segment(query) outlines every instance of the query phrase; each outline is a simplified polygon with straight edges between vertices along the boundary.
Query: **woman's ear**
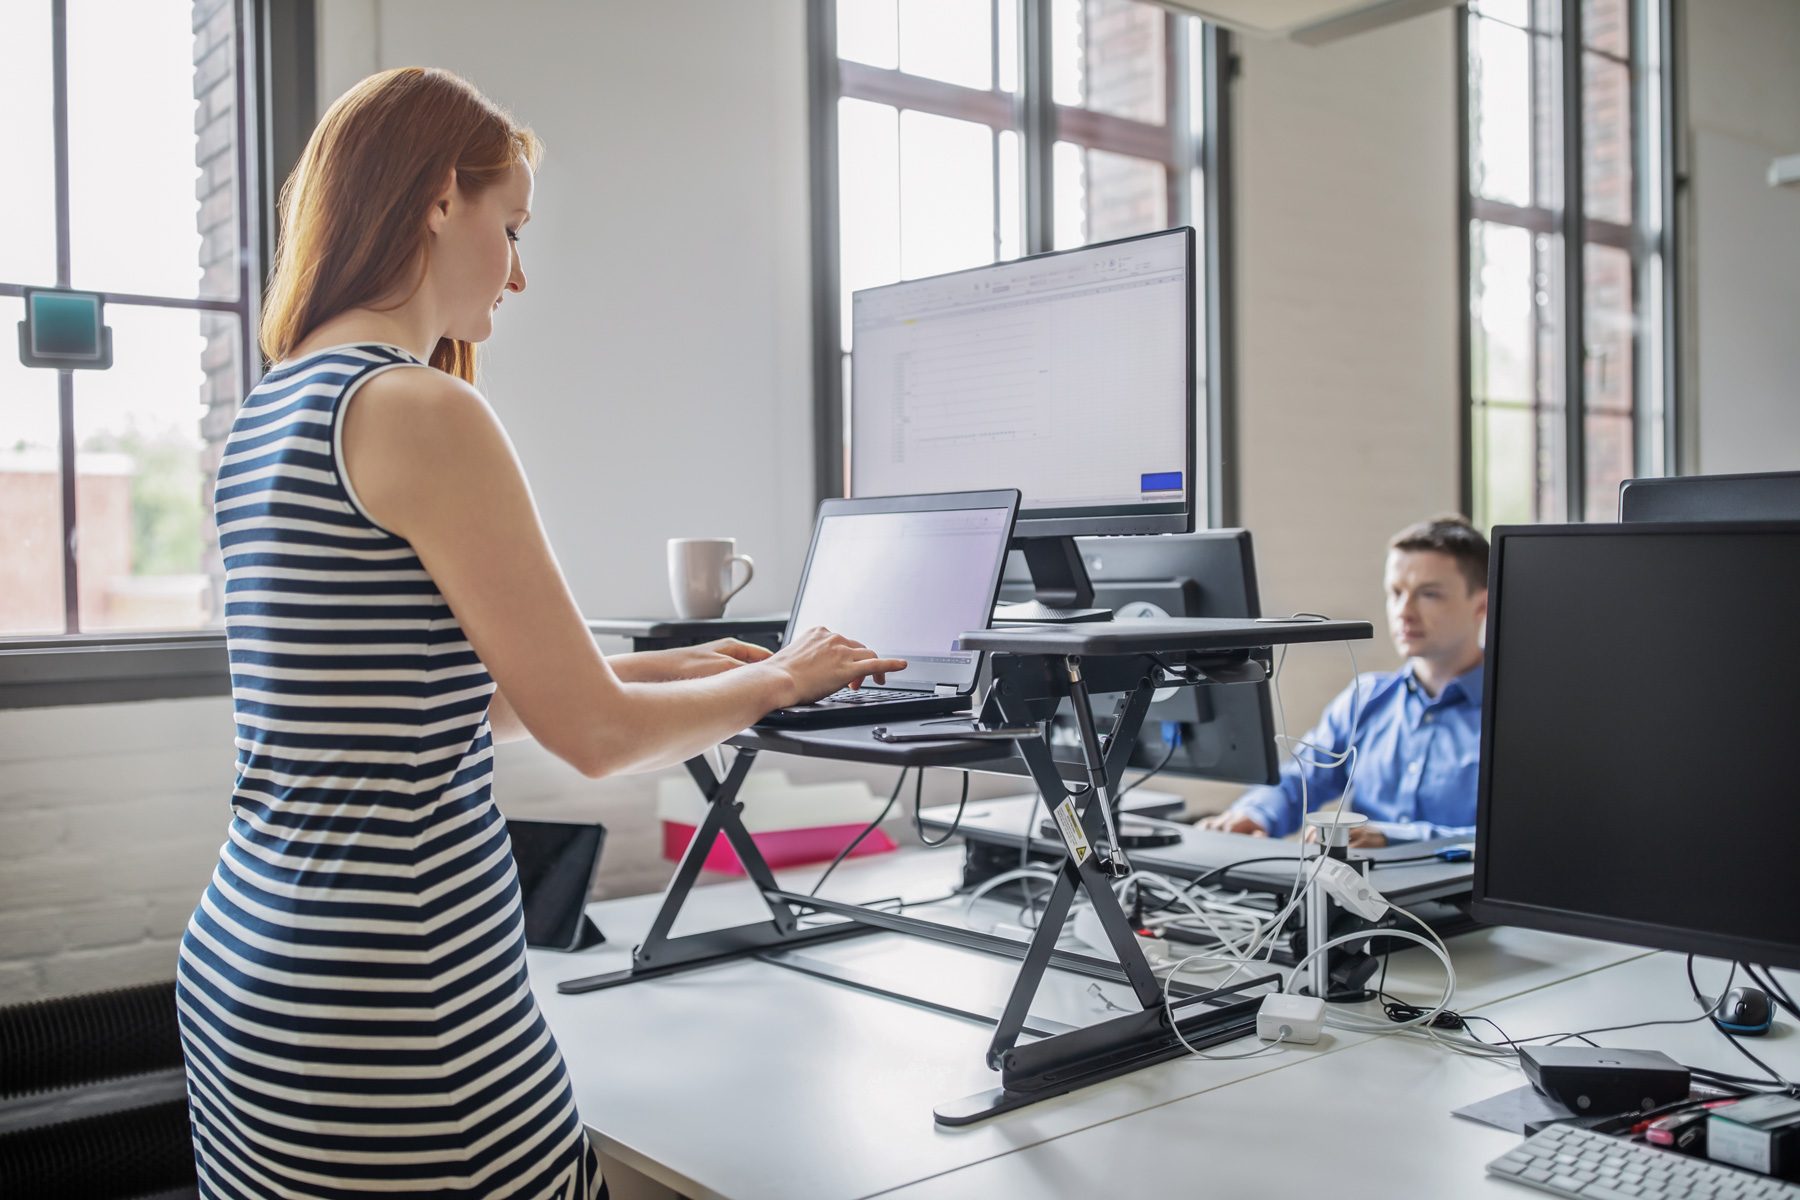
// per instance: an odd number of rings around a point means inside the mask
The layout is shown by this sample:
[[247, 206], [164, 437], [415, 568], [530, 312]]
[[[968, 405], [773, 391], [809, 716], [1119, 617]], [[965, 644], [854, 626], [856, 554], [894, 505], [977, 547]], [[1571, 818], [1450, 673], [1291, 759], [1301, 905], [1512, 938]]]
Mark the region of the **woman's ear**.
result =
[[428, 232], [435, 234], [440, 232], [449, 215], [450, 206], [456, 191], [456, 169], [452, 166], [440, 191], [434, 198], [427, 214]]

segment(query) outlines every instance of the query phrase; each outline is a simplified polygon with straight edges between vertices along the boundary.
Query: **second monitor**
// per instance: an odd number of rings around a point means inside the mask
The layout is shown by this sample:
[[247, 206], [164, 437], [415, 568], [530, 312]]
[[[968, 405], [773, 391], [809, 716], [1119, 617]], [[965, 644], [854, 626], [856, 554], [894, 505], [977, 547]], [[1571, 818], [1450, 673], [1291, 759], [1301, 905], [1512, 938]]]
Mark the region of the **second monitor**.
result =
[[[1246, 529], [1219, 529], [1175, 537], [1079, 538], [1076, 547], [1093, 582], [1096, 601], [1124, 617], [1257, 617], [1261, 615], [1251, 535]], [[1273, 783], [1280, 777], [1269, 686], [1263, 683], [1174, 688], [1157, 695], [1128, 764], [1131, 768], [1248, 785]], [[1021, 598], [1029, 592], [1029, 576], [1018, 554], [1008, 558], [1001, 598]], [[1078, 758], [1073, 718], [1064, 708], [1051, 732], [1058, 757]]]
[[1188, 532], [1194, 527], [1196, 366], [1195, 231], [1183, 227], [854, 293], [849, 494], [857, 497], [1017, 486], [1022, 494], [1016, 536], [1027, 560], [1038, 608], [1007, 614], [1014, 619], [1058, 619], [1057, 610], [1084, 610], [1088, 619], [1100, 618], [1074, 536]]

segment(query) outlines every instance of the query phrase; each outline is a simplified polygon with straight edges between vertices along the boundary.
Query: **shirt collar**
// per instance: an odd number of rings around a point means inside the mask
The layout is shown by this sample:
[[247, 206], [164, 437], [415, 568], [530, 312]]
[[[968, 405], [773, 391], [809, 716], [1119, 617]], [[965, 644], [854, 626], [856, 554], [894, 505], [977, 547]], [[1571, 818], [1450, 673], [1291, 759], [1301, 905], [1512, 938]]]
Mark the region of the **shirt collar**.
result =
[[1477, 708], [1482, 706], [1484, 689], [1485, 659], [1474, 667], [1453, 679], [1446, 685], [1435, 699], [1427, 697], [1416, 676], [1415, 664], [1411, 659], [1406, 663], [1402, 672], [1409, 690], [1428, 706], [1446, 705], [1462, 699]]

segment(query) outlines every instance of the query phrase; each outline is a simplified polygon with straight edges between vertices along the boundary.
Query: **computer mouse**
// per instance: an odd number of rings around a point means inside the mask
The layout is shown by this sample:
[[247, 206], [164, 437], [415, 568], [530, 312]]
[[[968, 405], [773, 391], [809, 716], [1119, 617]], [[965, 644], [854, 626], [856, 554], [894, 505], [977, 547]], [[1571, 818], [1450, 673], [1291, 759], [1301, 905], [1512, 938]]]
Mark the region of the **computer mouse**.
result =
[[1745, 1036], [1758, 1036], [1768, 1033], [1772, 1024], [1772, 1006], [1766, 991], [1754, 986], [1738, 986], [1730, 989], [1717, 1001], [1712, 1014], [1715, 1023], [1729, 1033]]

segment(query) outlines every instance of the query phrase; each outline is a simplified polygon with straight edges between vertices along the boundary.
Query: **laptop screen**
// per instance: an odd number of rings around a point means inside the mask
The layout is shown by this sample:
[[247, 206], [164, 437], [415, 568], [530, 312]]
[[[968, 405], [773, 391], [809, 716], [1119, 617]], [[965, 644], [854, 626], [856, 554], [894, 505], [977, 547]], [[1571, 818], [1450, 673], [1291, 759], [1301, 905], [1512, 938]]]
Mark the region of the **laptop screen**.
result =
[[989, 626], [998, 572], [1011, 534], [1012, 512], [1005, 507], [920, 511], [828, 513], [820, 518], [806, 575], [789, 628], [789, 635], [820, 625], [865, 644], [883, 656], [908, 659], [908, 671], [888, 677], [887, 686], [927, 689], [946, 684], [966, 692], [975, 686], [979, 655], [954, 648], [960, 634]]

